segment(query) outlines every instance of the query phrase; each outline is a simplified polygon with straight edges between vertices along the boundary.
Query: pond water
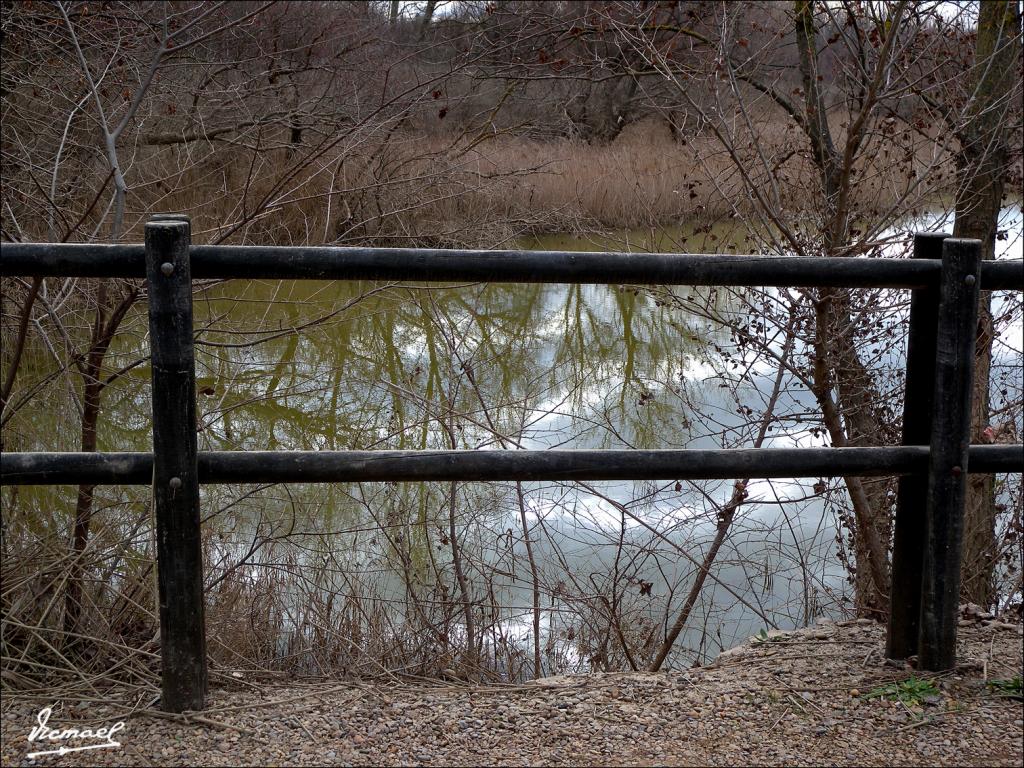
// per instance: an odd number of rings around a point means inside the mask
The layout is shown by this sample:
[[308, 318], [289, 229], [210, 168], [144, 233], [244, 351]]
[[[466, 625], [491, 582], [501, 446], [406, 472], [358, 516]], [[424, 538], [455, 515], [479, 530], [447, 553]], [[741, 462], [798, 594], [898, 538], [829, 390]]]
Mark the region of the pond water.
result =
[[[682, 289], [672, 307], [644, 288], [623, 286], [440, 285], [241, 280], [203, 286], [195, 296], [200, 450], [256, 450], [600, 448], [691, 448], [748, 445], [776, 369], [758, 362], [737, 375], [729, 335], [708, 318], [749, 314], [739, 295], [731, 291]], [[672, 621], [714, 531], [715, 513], [732, 491], [732, 482], [668, 483], [521, 484], [389, 484], [203, 488], [211, 582], [246, 556], [236, 575], [257, 585], [261, 570], [280, 572], [280, 652], [292, 651], [305, 621], [301, 604], [315, 592], [377, 602], [401, 624], [412, 618], [411, 601], [457, 603], [448, 531], [453, 517], [479, 622], [492, 643], [530, 648], [532, 583], [524, 540], [525, 519], [541, 586], [546, 671], [588, 668], [615, 613], [632, 643], [651, 646]], [[672, 662], [680, 666], [708, 658], [764, 627], [794, 628], [820, 615], [837, 615], [850, 600], [844, 572], [836, 557], [835, 497], [785, 480], [753, 483]], [[7, 450], [76, 450], [78, 443], [74, 382], [54, 376], [34, 405], [19, 412], [5, 429]], [[545, 249], [613, 249], [749, 252], [749, 235], [725, 226], [695, 233], [692, 227], [648, 233], [617, 233], [598, 238], [546, 237], [523, 245]], [[130, 368], [104, 395], [100, 450], [149, 450], [148, 365]], [[789, 419], [767, 438], [766, 447], [825, 444], [813, 425], [814, 400], [806, 390], [787, 379], [778, 407]], [[147, 494], [139, 489], [104, 488], [98, 508], [136, 512], [111, 514], [99, 524], [129, 534], [140, 551], [148, 551], [152, 539], [131, 522], [146, 514]], [[138, 363], [148, 349], [145, 307], [140, 305], [127, 319], [108, 358], [111, 372]], [[23, 489], [16, 502], [52, 510], [51, 526], [66, 526], [74, 502], [71, 488]], [[54, 352], [36, 341], [27, 353], [23, 386], [54, 370]], [[905, 249], [910, 231], [939, 226], [926, 216], [891, 232], [892, 249]], [[876, 360], [898, 382], [903, 347], [898, 343]], [[445, 608], [442, 622], [453, 639], [466, 630], [457, 613]], [[999, 355], [1021, 349], [1019, 321], [1009, 329]], [[1020, 258], [1020, 235], [1006, 239], [1001, 257]], [[1020, 233], [1020, 206], [1009, 210], [1008, 231]], [[67, 329], [73, 339], [86, 334], [85, 322]], [[296, 548], [283, 556], [284, 536]]]

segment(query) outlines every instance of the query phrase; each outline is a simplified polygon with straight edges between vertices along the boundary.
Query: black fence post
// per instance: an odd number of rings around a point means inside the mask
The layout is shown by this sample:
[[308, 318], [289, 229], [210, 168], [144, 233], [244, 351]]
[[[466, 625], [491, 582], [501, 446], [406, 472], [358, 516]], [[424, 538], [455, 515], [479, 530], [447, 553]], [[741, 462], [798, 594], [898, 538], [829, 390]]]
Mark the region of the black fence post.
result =
[[153, 492], [156, 514], [162, 669], [162, 709], [173, 712], [203, 709], [207, 683], [202, 558], [200, 530], [191, 280], [189, 256], [190, 226], [187, 220], [174, 219], [147, 223], [145, 231], [151, 351], [152, 355], [153, 463]]
[[164, 222], [183, 222], [189, 226], [189, 241], [191, 241], [191, 222], [188, 214], [181, 212], [167, 212], [150, 215], [149, 219], [149, 223]]
[[956, 663], [956, 645], [968, 452], [970, 433], [975, 338], [978, 308], [981, 241], [949, 238], [943, 242], [943, 262], [938, 325], [927, 500], [927, 542], [924, 555], [919, 642], [919, 669], [941, 671], [954, 668]]
[[[922, 574], [926, 536], [926, 502], [928, 486], [928, 473], [918, 473], [899, 478], [893, 537], [889, 619], [886, 648], [887, 658], [900, 659], [917, 654], [921, 605]], [[902, 446], [929, 445], [931, 438], [931, 419], [933, 407], [936, 342], [940, 290], [936, 286], [911, 291], [906, 362], [906, 375], [902, 430]], [[914, 239], [913, 258], [942, 260], [942, 242], [950, 235], [943, 233], [917, 233]]]

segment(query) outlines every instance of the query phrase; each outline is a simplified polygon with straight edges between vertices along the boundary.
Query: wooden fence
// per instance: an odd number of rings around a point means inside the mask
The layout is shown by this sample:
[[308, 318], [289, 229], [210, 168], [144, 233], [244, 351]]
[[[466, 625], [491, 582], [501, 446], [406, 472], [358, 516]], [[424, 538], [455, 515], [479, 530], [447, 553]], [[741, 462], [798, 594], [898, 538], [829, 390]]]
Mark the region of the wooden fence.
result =
[[[180, 214], [161, 214], [145, 225], [145, 246], [7, 243], [0, 250], [1, 274], [43, 277], [147, 278], [152, 371], [153, 453], [5, 453], [0, 464], [0, 484], [152, 484], [155, 503], [161, 636], [162, 708], [174, 712], [204, 709], [207, 675], [199, 498], [201, 483], [687, 479], [849, 476], [900, 476], [895, 523], [887, 654], [894, 659], [918, 654], [921, 669], [946, 670], [955, 665], [966, 474], [1024, 471], [1024, 446], [969, 445], [971, 388], [979, 290], [1024, 290], [1023, 262], [980, 261], [980, 242], [924, 233], [915, 238], [913, 259], [817, 258], [658, 254], [227, 246], [192, 246], [189, 220]], [[191, 281], [196, 278], [536, 282], [911, 289], [903, 443], [898, 447], [728, 450], [375, 451], [197, 452]]]

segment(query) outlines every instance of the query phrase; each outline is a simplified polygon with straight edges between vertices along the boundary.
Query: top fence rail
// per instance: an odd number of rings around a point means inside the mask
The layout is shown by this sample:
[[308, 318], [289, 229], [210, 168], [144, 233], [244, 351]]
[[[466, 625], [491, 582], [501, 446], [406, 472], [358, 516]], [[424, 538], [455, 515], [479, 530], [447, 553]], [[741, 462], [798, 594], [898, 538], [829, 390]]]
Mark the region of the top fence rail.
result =
[[[455, 281], [529, 283], [655, 284], [705, 286], [880, 288], [919, 289], [939, 286], [942, 263], [937, 260], [847, 257], [831, 258], [685, 254], [502, 250], [498, 251], [383, 248], [222, 246], [192, 246], [189, 252], [193, 279], [298, 279], [432, 282]], [[145, 246], [140, 245], [5, 243], [0, 250], [0, 274], [39, 277], [145, 278]], [[980, 286], [981, 290], [1024, 290], [1024, 261], [986, 261], [981, 265]]]

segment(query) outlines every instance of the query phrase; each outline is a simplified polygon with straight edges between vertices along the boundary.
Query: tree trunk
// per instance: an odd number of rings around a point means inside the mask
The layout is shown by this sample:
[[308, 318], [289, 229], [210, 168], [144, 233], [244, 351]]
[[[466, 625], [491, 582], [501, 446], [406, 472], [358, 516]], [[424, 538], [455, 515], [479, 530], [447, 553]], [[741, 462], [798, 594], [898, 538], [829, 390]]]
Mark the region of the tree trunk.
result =
[[419, 39], [422, 40], [426, 35], [429, 30], [436, 7], [436, 0], [427, 0], [420, 22]]
[[[97, 303], [95, 321], [88, 351], [80, 370], [83, 380], [83, 410], [81, 426], [81, 451], [96, 452], [98, 442], [98, 423], [102, 393], [110, 379], [103, 379], [102, 369], [106, 353], [121, 322], [138, 297], [139, 287], [131, 287], [108, 316], [104, 310], [107, 293], [106, 286], [101, 282]], [[71, 554], [67, 585], [65, 591], [64, 632], [78, 633], [83, 601], [82, 564], [90, 533], [94, 485], [80, 485], [78, 492], [70, 546]]]
[[[815, 398], [822, 410], [824, 423], [834, 447], [863, 446], [881, 443], [879, 420], [872, 404], [879, 401], [872, 377], [857, 357], [852, 341], [852, 322], [847, 291], [823, 289], [816, 304], [816, 313], [813, 376]], [[887, 504], [888, 489], [883, 482], [867, 482], [862, 477], [845, 477], [854, 517], [850, 522], [854, 552], [854, 601], [858, 615], [879, 619], [885, 617], [888, 607], [888, 545], [891, 528]]]
[[[813, 373], [813, 389], [834, 447], [876, 445], [883, 442], [882, 421], [875, 405], [880, 401], [874, 379], [859, 357], [854, 336], [854, 318], [848, 290], [821, 289], [815, 304], [815, 333]], [[849, 170], [866, 123], [859, 119], [850, 130], [843, 155], [837, 149], [829, 126], [825, 101], [819, 85], [817, 48], [812, 2], [800, 0], [795, 3], [795, 28], [805, 108], [801, 125], [810, 141], [820, 180], [825, 217], [823, 245], [826, 257], [844, 253], [849, 234]], [[891, 528], [888, 486], [883, 482], [867, 482], [862, 478], [845, 478], [854, 513], [850, 523], [855, 555], [854, 577], [855, 605], [859, 615], [883, 619], [888, 609], [888, 544]], [[887, 42], [880, 55], [883, 60], [890, 50]]]
[[453, 481], [450, 485], [449, 510], [449, 535], [453, 567], [459, 591], [466, 630], [466, 648], [463, 664], [466, 674], [474, 678], [479, 676], [479, 661], [477, 657], [477, 643], [472, 600], [467, 579], [464, 571], [461, 553], [461, 547], [458, 541], [458, 527], [456, 518], [457, 506], [457, 483]]
[[[71, 542], [71, 560], [65, 597], [64, 628], [65, 633], [74, 633], [78, 631], [82, 605], [83, 588], [82, 583], [82, 562], [88, 541], [93, 504], [94, 485], [81, 485], [78, 490]], [[97, 427], [99, 414], [100, 396], [103, 388], [99, 378], [105, 347], [101, 349], [94, 343], [88, 355], [84, 371], [83, 412], [81, 424], [81, 452], [95, 452], [97, 447]]]
[[540, 607], [541, 597], [538, 571], [534, 555], [526, 513], [526, 505], [521, 482], [516, 482], [516, 489], [524, 542], [531, 576], [532, 596], [533, 644], [533, 673], [534, 679], [540, 679], [542, 675], [542, 663], [540, 630], [541, 616]]
[[[1001, 0], [983, 0], [980, 6], [974, 72], [974, 98], [959, 136], [961, 148], [956, 158], [959, 179], [953, 236], [982, 240], [982, 259], [994, 259], [996, 229], [1008, 166], [1007, 123], [1014, 99], [1014, 88], [1020, 53], [1021, 18], [1018, 3]], [[974, 475], [969, 478], [966, 502], [961, 594], [965, 600], [987, 607], [994, 602], [993, 573], [996, 559], [994, 478], [990, 475]], [[981, 442], [982, 432], [988, 425], [993, 324], [990, 292], [982, 292], [979, 309], [972, 414], [972, 442]]]

